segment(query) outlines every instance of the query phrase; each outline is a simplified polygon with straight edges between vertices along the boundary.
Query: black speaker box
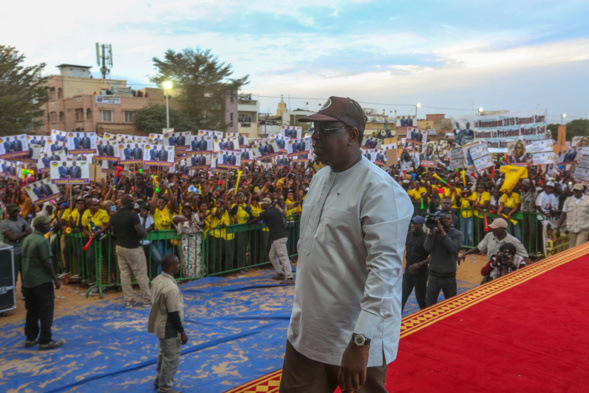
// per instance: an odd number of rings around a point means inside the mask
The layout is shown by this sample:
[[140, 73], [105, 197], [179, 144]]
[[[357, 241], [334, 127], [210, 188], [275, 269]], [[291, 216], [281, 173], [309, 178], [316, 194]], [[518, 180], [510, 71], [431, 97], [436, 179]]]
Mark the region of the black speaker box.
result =
[[16, 308], [16, 298], [14, 278], [14, 268], [13, 247], [3, 243], [0, 243], [0, 312], [4, 312]]

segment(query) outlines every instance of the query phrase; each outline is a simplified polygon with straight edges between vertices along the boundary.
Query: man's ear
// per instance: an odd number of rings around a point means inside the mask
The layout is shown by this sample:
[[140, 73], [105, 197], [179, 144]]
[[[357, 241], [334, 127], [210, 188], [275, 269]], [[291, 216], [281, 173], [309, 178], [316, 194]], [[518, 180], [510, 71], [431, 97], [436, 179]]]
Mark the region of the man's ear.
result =
[[356, 144], [359, 140], [359, 131], [357, 128], [353, 127], [348, 132], [348, 139], [350, 143], [356, 142]]

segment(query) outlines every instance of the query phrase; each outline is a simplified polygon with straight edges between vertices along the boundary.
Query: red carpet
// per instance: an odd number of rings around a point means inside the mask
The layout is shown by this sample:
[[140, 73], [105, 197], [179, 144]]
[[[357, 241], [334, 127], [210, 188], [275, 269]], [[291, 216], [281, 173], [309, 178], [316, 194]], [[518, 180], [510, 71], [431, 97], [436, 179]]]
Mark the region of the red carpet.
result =
[[[586, 332], [589, 322], [589, 305], [586, 300], [589, 290], [589, 243], [561, 253], [509, 275], [403, 319], [399, 353], [396, 361], [389, 366], [387, 388], [391, 392], [589, 392], [589, 336]], [[277, 392], [281, 372], [277, 371], [229, 392], [238, 393]]]

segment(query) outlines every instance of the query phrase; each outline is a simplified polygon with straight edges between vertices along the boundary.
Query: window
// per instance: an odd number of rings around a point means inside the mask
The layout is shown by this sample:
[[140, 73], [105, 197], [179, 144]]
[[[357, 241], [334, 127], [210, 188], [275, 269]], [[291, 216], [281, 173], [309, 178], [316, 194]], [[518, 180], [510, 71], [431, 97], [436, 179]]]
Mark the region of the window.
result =
[[135, 113], [135, 112], [124, 111], [124, 122], [128, 122], [129, 123], [134, 121]]
[[101, 121], [104, 122], [112, 122], [113, 120], [113, 112], [108, 110], [102, 110], [100, 111], [101, 117]]

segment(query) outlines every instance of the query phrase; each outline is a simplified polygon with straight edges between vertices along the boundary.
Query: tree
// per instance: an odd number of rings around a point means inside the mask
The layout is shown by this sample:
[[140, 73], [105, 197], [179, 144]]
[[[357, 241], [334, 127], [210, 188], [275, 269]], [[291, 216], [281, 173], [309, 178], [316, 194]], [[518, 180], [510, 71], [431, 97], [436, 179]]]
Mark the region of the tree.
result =
[[233, 73], [231, 64], [222, 63], [209, 50], [193, 49], [188, 48], [179, 53], [172, 50], [166, 51], [163, 60], [153, 57], [154, 65], [157, 69], [157, 75], [150, 80], [161, 86], [164, 81], [172, 81], [178, 94], [174, 94], [174, 98], [181, 106], [181, 111], [185, 113], [189, 119], [201, 129], [218, 130], [226, 130], [228, 125], [224, 118], [226, 97], [236, 98], [238, 90], [248, 82], [248, 76], [236, 79], [229, 78]]
[[46, 77], [40, 77], [46, 63], [30, 66], [23, 66], [25, 56], [21, 54], [13, 47], [0, 45], [0, 135], [9, 135], [18, 134], [43, 124], [43, 111], [40, 107], [49, 100], [46, 85]]
[[[571, 141], [573, 137], [578, 136], [589, 136], [589, 120], [581, 118], [566, 123], [566, 140]], [[556, 124], [552, 123], [547, 125], [547, 128], [552, 132], [552, 136], [556, 141], [558, 134], [558, 126], [561, 124]]]
[[[138, 130], [148, 133], [161, 133], [163, 128], [166, 128], [166, 106], [161, 104], [153, 104], [155, 105], [150, 105], [136, 112], [134, 120], [135, 126]], [[174, 128], [177, 131], [186, 131], [195, 129], [195, 124], [183, 113], [170, 108], [169, 112], [170, 118], [170, 128]]]

